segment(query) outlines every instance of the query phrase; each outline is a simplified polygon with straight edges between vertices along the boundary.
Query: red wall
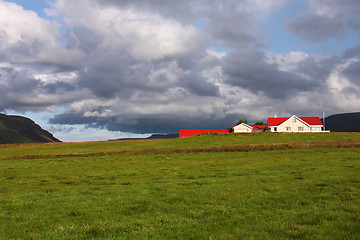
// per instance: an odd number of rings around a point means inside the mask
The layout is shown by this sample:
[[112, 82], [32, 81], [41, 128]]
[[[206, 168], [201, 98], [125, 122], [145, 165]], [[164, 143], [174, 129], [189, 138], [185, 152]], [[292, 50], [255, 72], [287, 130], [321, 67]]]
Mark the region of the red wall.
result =
[[203, 133], [213, 133], [211, 132], [218, 133], [228, 133], [231, 131], [228, 129], [180, 129], [179, 132], [179, 137], [189, 137], [197, 135]]

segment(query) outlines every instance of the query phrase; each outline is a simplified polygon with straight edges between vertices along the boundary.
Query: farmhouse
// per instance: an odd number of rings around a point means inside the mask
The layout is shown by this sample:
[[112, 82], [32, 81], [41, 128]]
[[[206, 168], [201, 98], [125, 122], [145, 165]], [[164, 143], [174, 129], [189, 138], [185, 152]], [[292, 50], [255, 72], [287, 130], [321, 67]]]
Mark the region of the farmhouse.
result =
[[294, 115], [290, 117], [274, 117], [268, 118], [268, 128], [270, 132], [323, 132], [323, 125], [319, 117], [298, 117]]

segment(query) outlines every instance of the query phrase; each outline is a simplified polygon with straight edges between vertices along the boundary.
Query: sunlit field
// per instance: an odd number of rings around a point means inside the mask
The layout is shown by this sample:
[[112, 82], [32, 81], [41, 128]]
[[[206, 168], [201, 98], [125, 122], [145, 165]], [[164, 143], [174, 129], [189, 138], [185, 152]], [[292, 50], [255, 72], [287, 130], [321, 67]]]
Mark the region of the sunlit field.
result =
[[189, 138], [166, 140], [48, 144], [0, 145], [1, 201], [1, 239], [360, 239], [360, 134], [354, 133], [343, 134], [331, 133], [326, 134], [208, 134]]

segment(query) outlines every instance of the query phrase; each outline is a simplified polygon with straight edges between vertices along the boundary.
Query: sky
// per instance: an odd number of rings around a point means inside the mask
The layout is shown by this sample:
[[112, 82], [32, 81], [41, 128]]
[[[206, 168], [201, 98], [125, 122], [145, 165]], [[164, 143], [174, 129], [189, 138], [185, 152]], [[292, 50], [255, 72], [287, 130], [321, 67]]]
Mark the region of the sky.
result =
[[29, 117], [62, 141], [92, 141], [145, 136], [155, 133], [177, 133], [179, 129], [196, 128], [229, 128], [240, 119], [246, 118], [250, 124], [274, 116], [319, 116], [347, 112], [359, 112], [360, 102], [360, 0], [222, 0], [176, 0], [76, 0], [0, 0], [0, 112]]

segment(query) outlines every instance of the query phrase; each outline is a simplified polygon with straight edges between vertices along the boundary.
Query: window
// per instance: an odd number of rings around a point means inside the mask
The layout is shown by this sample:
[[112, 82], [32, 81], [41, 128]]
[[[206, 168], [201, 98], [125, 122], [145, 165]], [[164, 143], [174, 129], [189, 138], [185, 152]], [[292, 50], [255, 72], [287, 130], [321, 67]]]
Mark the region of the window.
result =
[[310, 127], [310, 131], [316, 132], [321, 131], [321, 127]]
[[294, 117], [292, 120], [292, 122], [296, 122], [296, 118]]
[[304, 131], [304, 127], [298, 127], [298, 131]]
[[276, 132], [277, 131], [277, 127], [274, 127], [274, 131]]
[[286, 131], [289, 131], [287, 132], [291, 131], [291, 127], [286, 127]]

